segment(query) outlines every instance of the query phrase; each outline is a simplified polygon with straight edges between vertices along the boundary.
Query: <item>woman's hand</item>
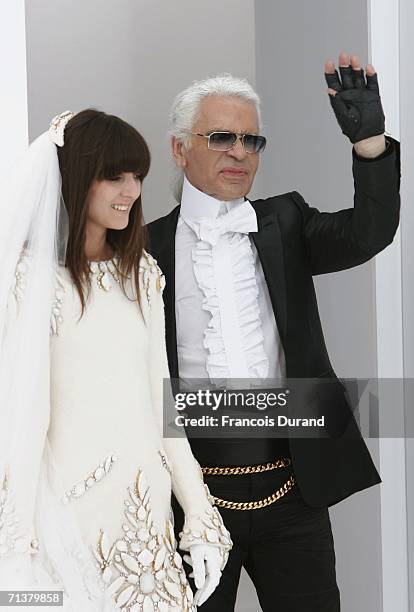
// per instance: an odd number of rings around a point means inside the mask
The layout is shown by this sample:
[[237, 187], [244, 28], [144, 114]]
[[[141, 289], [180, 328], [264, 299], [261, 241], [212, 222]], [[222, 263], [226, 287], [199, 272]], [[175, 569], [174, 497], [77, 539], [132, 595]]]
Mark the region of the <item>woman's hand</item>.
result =
[[194, 578], [195, 585], [198, 589], [194, 597], [194, 605], [201, 606], [209, 597], [214, 591], [219, 583], [221, 576], [221, 572], [220, 568], [222, 563], [222, 559], [218, 548], [205, 544], [194, 544], [189, 549], [190, 555], [185, 555], [184, 560], [193, 567], [193, 571], [189, 576]]

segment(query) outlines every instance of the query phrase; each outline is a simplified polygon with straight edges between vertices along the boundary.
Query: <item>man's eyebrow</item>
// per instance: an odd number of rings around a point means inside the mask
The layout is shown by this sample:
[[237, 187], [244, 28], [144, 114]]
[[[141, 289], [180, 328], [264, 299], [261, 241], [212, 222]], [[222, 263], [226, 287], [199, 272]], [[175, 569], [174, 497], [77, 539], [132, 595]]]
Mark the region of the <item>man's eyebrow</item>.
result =
[[225, 128], [219, 127], [214, 127], [212, 128], [208, 128], [210, 129], [206, 130], [206, 133], [213, 132], [231, 132], [233, 131]]
[[[212, 128], [206, 129], [205, 132], [206, 134], [214, 132], [222, 132], [239, 133], [232, 130], [231, 130], [227, 128], [214, 127]], [[259, 132], [256, 130], [252, 130], [254, 131], [245, 132], [245, 133], [258, 135]]]

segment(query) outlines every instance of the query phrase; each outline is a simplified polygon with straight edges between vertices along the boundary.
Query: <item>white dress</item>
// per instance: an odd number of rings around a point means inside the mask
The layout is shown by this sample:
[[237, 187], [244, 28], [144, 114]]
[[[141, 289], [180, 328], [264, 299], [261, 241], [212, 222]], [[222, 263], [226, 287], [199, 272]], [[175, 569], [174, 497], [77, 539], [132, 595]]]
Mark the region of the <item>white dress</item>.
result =
[[[230, 538], [202, 480], [202, 474], [185, 438], [162, 439], [163, 379], [169, 378], [165, 346], [165, 331], [162, 293], [164, 278], [154, 259], [144, 251], [140, 264], [141, 313], [136, 301], [127, 298], [122, 290], [114, 261], [91, 264], [91, 290], [82, 318], [79, 297], [67, 269], [61, 267], [57, 275], [52, 317], [50, 388], [50, 421], [46, 439], [30, 551], [36, 587], [64, 590], [64, 611], [109, 612], [120, 609], [132, 612], [174, 612], [195, 610], [180, 556], [176, 551], [170, 502], [172, 489], [185, 512], [185, 524], [180, 539], [180, 548], [187, 551], [193, 543], [203, 542], [220, 548], [224, 568], [231, 545]], [[12, 559], [14, 551], [9, 539], [4, 555]], [[0, 526], [2, 515], [7, 515], [7, 502], [0, 506]], [[3, 500], [12, 485], [3, 486]], [[132, 285], [128, 278], [127, 290], [133, 298]]]

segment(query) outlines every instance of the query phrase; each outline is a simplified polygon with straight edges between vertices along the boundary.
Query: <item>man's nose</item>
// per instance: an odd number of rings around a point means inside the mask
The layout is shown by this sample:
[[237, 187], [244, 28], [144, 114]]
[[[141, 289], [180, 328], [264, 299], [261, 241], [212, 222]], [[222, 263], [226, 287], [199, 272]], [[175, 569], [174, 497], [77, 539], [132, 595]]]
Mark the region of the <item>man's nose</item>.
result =
[[241, 140], [241, 138], [238, 138], [236, 142], [232, 148], [226, 153], [237, 160], [243, 160], [246, 156], [247, 154]]

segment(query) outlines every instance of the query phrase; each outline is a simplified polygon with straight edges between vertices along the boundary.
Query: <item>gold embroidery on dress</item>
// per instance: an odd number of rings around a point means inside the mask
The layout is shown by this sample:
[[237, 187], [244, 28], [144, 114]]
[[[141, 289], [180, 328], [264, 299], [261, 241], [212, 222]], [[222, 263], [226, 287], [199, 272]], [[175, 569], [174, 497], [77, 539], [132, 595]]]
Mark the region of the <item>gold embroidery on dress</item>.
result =
[[84, 478], [75, 483], [71, 489], [65, 493], [63, 502], [67, 502], [74, 498], [80, 498], [84, 493], [107, 475], [112, 468], [114, 464], [118, 459], [118, 457], [111, 453], [104, 458], [101, 463]]
[[[65, 287], [60, 273], [56, 270], [55, 272], [54, 285], [54, 294], [52, 299], [52, 303], [50, 323], [50, 327], [51, 335], [57, 336], [59, 331], [59, 326], [63, 321], [61, 314], [64, 292], [65, 294]], [[27, 284], [26, 277], [30, 267], [32, 265], [29, 253], [29, 249], [23, 248], [16, 266], [15, 273], [16, 280], [13, 292], [16, 302], [18, 308], [23, 299]]]
[[165, 535], [159, 533], [154, 524], [152, 517], [149, 487], [143, 472], [139, 470], [134, 487], [128, 487], [129, 498], [125, 500], [125, 512], [126, 522], [121, 526], [125, 534], [111, 545], [105, 532], [101, 531], [95, 554], [103, 578], [107, 585], [107, 592], [114, 598], [117, 607], [127, 612], [195, 612], [196, 608], [192, 605], [193, 595], [182, 566], [182, 559], [175, 549], [175, 539], [171, 521], [166, 521]]
[[212, 507], [207, 507], [202, 515], [190, 515], [186, 516], [183, 528], [179, 535], [180, 539], [180, 548], [187, 551], [194, 544], [202, 543], [216, 545], [219, 550], [221, 558], [221, 569], [223, 570], [227, 562], [229, 553], [233, 545], [230, 535], [224, 524], [222, 517], [218, 510], [214, 505], [214, 500], [209, 491], [208, 486], [204, 483], [207, 499], [210, 503]]
[[25, 536], [20, 532], [19, 525], [19, 519], [16, 514], [11, 493], [9, 486], [9, 481], [7, 473], [5, 473], [0, 491], [0, 557], [12, 553], [28, 551], [32, 553], [38, 553], [39, 543], [37, 539], [33, 539], [29, 543], [29, 538]]
[[28, 254], [28, 250], [24, 248], [21, 253], [18, 261], [16, 267], [15, 274], [16, 280], [15, 285], [13, 291], [17, 303], [21, 302], [24, 292], [26, 285], [26, 281], [25, 277], [30, 265], [30, 259]]
[[151, 290], [151, 284], [152, 286], [151, 278], [156, 276], [155, 283], [156, 290], [159, 292], [162, 292], [165, 286], [165, 278], [155, 259], [148, 253], [143, 249], [143, 259], [145, 259], [145, 264], [140, 262], [140, 269], [142, 273], [143, 286], [149, 307], [151, 304], [152, 297]]
[[63, 303], [63, 299], [65, 291], [65, 287], [62, 279], [59, 273], [57, 271], [55, 274], [55, 292], [54, 299], [52, 304], [51, 323], [51, 331], [52, 335], [59, 336], [59, 327], [63, 320], [61, 313]]
[[167, 457], [162, 451], [158, 450], [158, 453], [161, 459], [162, 464], [165, 469], [172, 475], [172, 468], [170, 463]]
[[115, 259], [111, 259], [113, 260], [97, 262], [93, 261], [89, 262], [89, 268], [92, 275], [97, 275], [96, 281], [99, 288], [107, 292], [111, 289], [114, 280], [118, 284], [120, 284], [120, 274], [118, 268], [117, 268]]

